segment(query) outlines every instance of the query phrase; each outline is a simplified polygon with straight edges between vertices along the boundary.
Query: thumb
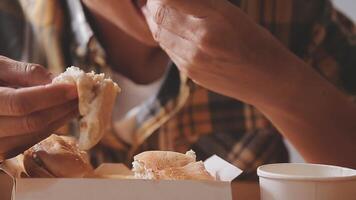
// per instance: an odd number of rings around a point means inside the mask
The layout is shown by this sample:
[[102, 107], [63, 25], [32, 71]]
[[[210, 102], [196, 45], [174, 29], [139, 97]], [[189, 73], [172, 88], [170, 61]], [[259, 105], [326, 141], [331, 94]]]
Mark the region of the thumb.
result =
[[6, 57], [0, 56], [0, 81], [4, 84], [8, 86], [12, 86], [25, 87], [41, 85], [50, 83], [52, 79], [52, 74], [45, 68], [38, 64], [26, 63], [13, 60]]

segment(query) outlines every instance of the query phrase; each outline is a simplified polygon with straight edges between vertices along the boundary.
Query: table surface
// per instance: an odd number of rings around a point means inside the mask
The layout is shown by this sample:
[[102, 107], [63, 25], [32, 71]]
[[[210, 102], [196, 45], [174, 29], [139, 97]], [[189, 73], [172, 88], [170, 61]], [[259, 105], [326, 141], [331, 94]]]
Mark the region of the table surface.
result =
[[[237, 182], [232, 184], [232, 190], [233, 200], [258, 200], [260, 199], [259, 195], [259, 187], [258, 183], [254, 182]], [[11, 180], [9, 177], [1, 173], [0, 174], [0, 200], [10, 200], [11, 188], [12, 187]]]
[[232, 184], [232, 190], [233, 200], [260, 200], [260, 195], [259, 184], [256, 182], [244, 182], [240, 181], [242, 182], [237, 182]]

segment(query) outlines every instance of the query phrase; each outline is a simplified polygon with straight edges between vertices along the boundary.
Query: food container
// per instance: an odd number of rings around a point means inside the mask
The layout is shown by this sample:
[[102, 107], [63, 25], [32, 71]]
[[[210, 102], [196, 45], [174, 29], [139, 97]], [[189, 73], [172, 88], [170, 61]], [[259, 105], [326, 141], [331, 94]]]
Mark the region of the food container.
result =
[[282, 164], [272, 164], [259, 167], [257, 171], [260, 183], [261, 200], [356, 200], [356, 170], [334, 166], [313, 164], [286, 163]]
[[89, 200], [116, 200], [120, 199], [133, 200], [155, 200], [159, 199], [180, 200], [195, 200], [199, 199], [210, 200], [232, 200], [231, 189], [231, 181], [237, 177], [242, 171], [217, 156], [213, 156], [204, 162], [207, 170], [212, 174], [218, 177], [220, 181], [198, 181], [184, 180], [180, 181], [164, 180], [142, 180], [127, 178], [132, 176], [131, 171], [121, 164], [104, 164], [95, 170], [96, 178], [22, 178], [16, 177], [14, 173], [5, 169], [8, 174], [13, 177], [12, 200], [78, 200], [82, 199]]

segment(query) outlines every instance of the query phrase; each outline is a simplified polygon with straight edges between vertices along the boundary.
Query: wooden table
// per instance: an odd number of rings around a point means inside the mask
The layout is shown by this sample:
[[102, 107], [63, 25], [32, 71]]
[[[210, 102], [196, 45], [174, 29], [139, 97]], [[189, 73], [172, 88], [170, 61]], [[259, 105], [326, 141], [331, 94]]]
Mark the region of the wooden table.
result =
[[0, 200], [10, 200], [11, 198], [12, 182], [11, 178], [8, 176], [4, 174], [0, 171]]
[[[237, 182], [232, 184], [232, 186], [233, 200], [258, 200], [260, 199], [259, 194], [259, 187], [258, 183], [254, 182]], [[0, 174], [0, 200], [10, 200], [11, 196], [11, 191], [12, 183], [11, 179], [7, 176], [1, 173]]]
[[260, 195], [259, 184], [256, 182], [244, 182], [240, 181], [240, 182], [233, 183], [232, 186], [233, 200], [260, 200]]

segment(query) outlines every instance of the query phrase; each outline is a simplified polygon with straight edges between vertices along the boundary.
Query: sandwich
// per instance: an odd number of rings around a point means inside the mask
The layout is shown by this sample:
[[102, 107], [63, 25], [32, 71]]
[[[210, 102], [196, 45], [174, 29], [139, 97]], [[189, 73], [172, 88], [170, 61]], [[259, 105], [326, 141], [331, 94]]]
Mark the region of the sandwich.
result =
[[64, 136], [59, 136], [54, 134], [24, 152], [23, 161], [23, 165], [25, 170], [29, 177], [46, 178], [56, 177], [71, 178], [80, 178], [90, 174], [94, 171], [90, 163], [88, 154], [84, 151], [80, 150], [77, 142], [75, 138]]
[[167, 180], [215, 180], [215, 178], [206, 170], [203, 161], [196, 161], [196, 155], [192, 150], [187, 152], [185, 154], [168, 151], [147, 151], [142, 153], [135, 156], [132, 165], [133, 166], [132, 170], [134, 173], [135, 178], [142, 179]]
[[105, 78], [104, 74], [95, 74], [94, 72], [86, 73], [78, 68], [73, 66], [66, 69], [66, 71], [53, 79], [52, 83], [62, 83], [75, 84], [77, 88], [79, 103], [79, 111], [81, 116], [80, 125], [79, 148], [83, 150], [88, 150], [97, 144], [103, 136], [105, 132], [110, 129], [112, 112], [117, 93], [121, 90], [118, 85], [108, 78]]

